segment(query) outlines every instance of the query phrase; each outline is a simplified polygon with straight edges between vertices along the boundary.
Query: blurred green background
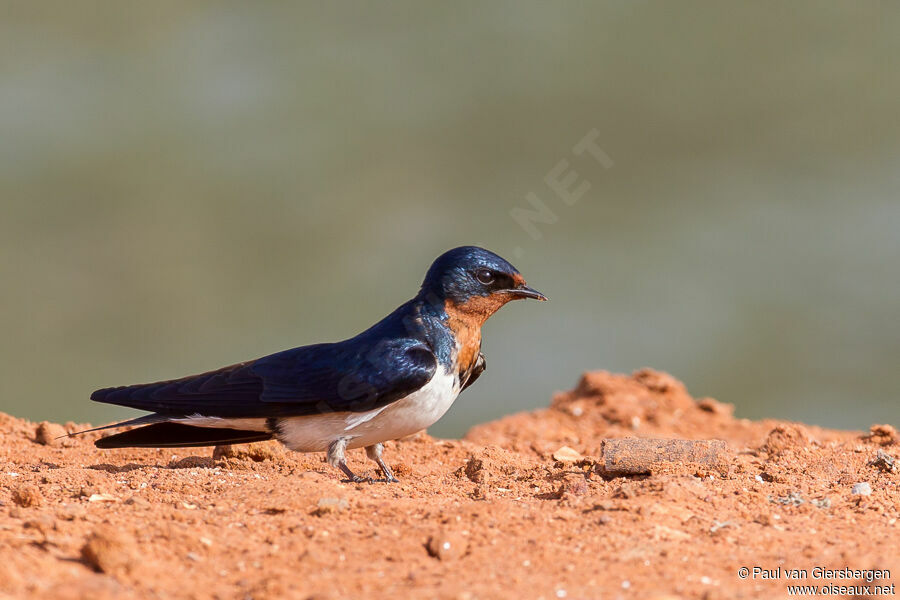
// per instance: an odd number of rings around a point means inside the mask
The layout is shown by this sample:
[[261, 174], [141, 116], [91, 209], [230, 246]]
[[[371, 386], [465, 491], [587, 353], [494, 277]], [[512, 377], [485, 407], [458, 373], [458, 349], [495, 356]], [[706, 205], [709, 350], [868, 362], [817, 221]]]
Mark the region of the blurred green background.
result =
[[[490, 369], [432, 431], [438, 435], [459, 436], [473, 423], [547, 404], [553, 391], [570, 388], [584, 369], [632, 370], [646, 365], [666, 370], [685, 380], [692, 392], [736, 404], [739, 417], [773, 416], [853, 429], [900, 419], [896, 380], [900, 343], [900, 118], [900, 7], [882, 2], [616, 2], [590, 3], [511, 2], [351, 4], [123, 2], [4, 3], [0, 29], [0, 279], [2, 283], [0, 409], [27, 418], [103, 422], [133, 413], [87, 401], [94, 388], [182, 376], [306, 343], [341, 339], [359, 332], [414, 294], [431, 259], [449, 247], [477, 242], [509, 258], [552, 303], [514, 303], [488, 322], [484, 345]], [[561, 161], [591, 188], [571, 207], [548, 187], [547, 176]], [[521, 226], [510, 213], [539, 197], [554, 222]], [[590, 132], [614, 163], [609, 169], [572, 148]]]

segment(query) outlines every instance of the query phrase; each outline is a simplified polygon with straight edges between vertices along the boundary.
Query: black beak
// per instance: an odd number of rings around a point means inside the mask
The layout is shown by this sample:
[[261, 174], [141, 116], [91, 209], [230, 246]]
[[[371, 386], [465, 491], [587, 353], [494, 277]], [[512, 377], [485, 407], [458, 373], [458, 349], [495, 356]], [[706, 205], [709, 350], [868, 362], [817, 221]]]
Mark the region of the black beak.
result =
[[541, 301], [548, 301], [547, 297], [538, 291], [526, 286], [522, 286], [512, 289], [504, 290], [504, 292], [512, 295], [518, 298], [529, 298]]

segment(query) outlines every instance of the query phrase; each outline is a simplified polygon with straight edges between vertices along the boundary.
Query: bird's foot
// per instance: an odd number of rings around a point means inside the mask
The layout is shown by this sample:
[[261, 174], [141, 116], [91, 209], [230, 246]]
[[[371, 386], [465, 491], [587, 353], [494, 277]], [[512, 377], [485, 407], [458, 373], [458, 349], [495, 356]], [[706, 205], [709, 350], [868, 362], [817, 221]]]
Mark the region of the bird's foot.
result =
[[395, 478], [392, 471], [388, 465], [379, 457], [376, 461], [384, 477], [381, 481], [388, 483], [399, 483], [399, 480]]
[[384, 477], [378, 480], [379, 482], [390, 483], [398, 483], [399, 481], [395, 478], [391, 469], [384, 461], [382, 457], [384, 447], [382, 443], [378, 443], [365, 447], [367, 456], [377, 464], [379, 469]]
[[343, 481], [351, 483], [372, 483], [377, 481], [371, 477], [365, 477], [359, 476], [354, 474], [352, 477], [347, 477], [349, 478]]
[[369, 478], [364, 478], [357, 475], [349, 468], [343, 460], [341, 460], [338, 465], [338, 466], [343, 472], [347, 477], [347, 481], [357, 483], [365, 482]]
[[351, 471], [344, 461], [341, 461], [338, 466], [348, 478], [344, 482], [357, 483], [370, 483], [374, 482], [374, 479], [370, 477], [364, 477], [357, 475]]

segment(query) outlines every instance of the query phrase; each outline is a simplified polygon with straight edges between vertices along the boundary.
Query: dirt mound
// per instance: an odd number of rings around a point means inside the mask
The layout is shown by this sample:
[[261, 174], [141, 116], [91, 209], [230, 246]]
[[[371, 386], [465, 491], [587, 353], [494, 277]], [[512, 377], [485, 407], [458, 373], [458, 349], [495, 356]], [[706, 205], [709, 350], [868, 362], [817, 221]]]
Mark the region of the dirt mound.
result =
[[[56, 435], [85, 426], [32, 423], [0, 414], [0, 597], [93, 598], [324, 598], [357, 597], [488, 598], [567, 598], [630, 597], [764, 598], [786, 596], [788, 585], [871, 586], [891, 585], [900, 565], [897, 518], [900, 513], [900, 438], [892, 427], [878, 424], [866, 435], [774, 421], [753, 422], [733, 418], [731, 407], [709, 399], [693, 400], [677, 379], [647, 369], [628, 376], [598, 372], [584, 375], [574, 390], [557, 395], [548, 409], [512, 416], [475, 428], [462, 441], [436, 440], [423, 433], [388, 445], [385, 454], [401, 484], [347, 484], [317, 455], [291, 454], [273, 442], [219, 450], [96, 450], [90, 436], [57, 440]], [[703, 469], [684, 461], [659, 459], [641, 475], [613, 478], [600, 469], [608, 438], [723, 439], [728, 445], [706, 444], [701, 459], [713, 452], [724, 468]], [[353, 468], [375, 474], [361, 452], [352, 452]]]

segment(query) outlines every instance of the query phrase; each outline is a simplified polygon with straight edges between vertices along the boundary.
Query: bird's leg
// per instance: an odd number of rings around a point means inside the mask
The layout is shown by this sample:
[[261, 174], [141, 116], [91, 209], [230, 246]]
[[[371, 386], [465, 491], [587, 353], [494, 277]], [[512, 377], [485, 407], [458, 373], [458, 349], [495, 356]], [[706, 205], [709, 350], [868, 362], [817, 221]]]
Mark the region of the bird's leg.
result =
[[345, 459], [345, 450], [350, 438], [339, 438], [329, 445], [327, 453], [327, 462], [332, 466], [340, 469], [347, 477], [350, 482], [358, 483], [368, 481], [372, 479], [361, 477], [353, 473], [347, 465]]
[[379, 443], [365, 447], [367, 457], [377, 463], [384, 477], [385, 482], [389, 483], [398, 481], [394, 476], [390, 467], [386, 464], [382, 458], [382, 455], [384, 447], [382, 443]]

